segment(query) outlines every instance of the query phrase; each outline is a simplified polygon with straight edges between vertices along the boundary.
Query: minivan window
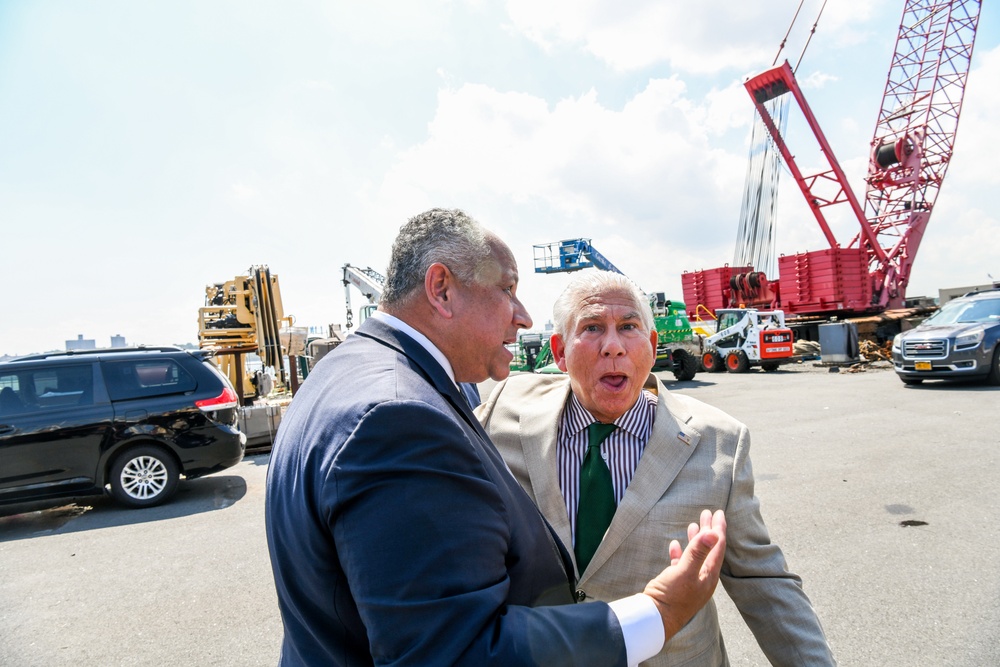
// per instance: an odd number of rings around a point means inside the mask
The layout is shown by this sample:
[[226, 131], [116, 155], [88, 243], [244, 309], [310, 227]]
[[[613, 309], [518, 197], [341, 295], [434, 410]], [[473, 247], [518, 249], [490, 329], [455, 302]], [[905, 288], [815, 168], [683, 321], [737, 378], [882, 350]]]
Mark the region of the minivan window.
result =
[[112, 400], [149, 397], [181, 393], [194, 390], [197, 384], [194, 378], [177, 363], [169, 359], [155, 359], [131, 361], [105, 361], [101, 362], [109, 394]]
[[20, 371], [15, 375], [0, 376], [0, 414], [22, 414], [53, 409], [93, 404], [93, 379], [92, 364], [78, 364], [67, 366], [54, 366]]
[[6, 375], [0, 375], [0, 417], [7, 415], [20, 413], [24, 411], [24, 406], [20, 396], [20, 384], [19, 377], [14, 374], [8, 374]]

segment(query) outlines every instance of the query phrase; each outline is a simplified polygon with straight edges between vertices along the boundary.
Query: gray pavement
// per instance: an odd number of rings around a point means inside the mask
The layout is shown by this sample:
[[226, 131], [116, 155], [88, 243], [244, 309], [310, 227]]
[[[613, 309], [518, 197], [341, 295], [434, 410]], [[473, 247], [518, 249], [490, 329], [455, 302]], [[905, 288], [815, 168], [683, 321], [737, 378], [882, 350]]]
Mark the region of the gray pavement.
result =
[[[841, 665], [1000, 665], [1000, 504], [996, 495], [1000, 444], [1000, 389], [981, 385], [930, 384], [905, 388], [889, 369], [833, 373], [809, 362], [775, 373], [698, 375], [692, 383], [677, 383], [664, 373], [668, 387], [722, 408], [750, 426], [758, 495], [773, 539], [783, 547], [791, 569], [802, 576]], [[183, 483], [174, 503], [142, 512], [121, 509], [106, 499], [0, 507], [0, 665], [275, 665], [281, 633], [263, 531], [263, 489], [268, 457], [260, 454], [219, 475]], [[733, 666], [768, 664], [721, 587], [716, 596]]]

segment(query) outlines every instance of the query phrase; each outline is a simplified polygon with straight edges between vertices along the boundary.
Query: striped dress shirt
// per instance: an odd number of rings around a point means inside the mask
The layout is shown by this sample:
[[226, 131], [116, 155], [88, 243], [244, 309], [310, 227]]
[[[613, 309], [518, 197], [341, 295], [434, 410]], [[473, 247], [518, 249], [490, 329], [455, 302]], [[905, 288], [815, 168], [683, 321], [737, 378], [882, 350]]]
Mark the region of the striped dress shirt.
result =
[[[652, 430], [658, 398], [649, 391], [644, 390], [632, 408], [613, 422], [619, 427], [606, 438], [600, 446], [602, 457], [610, 469], [616, 504], [620, 503], [631, 480]], [[588, 447], [588, 425], [596, 421], [571, 391], [569, 400], [560, 420], [557, 444], [557, 456], [559, 483], [565, 502], [575, 546], [576, 534], [576, 517], [579, 498], [579, 483], [580, 469]]]

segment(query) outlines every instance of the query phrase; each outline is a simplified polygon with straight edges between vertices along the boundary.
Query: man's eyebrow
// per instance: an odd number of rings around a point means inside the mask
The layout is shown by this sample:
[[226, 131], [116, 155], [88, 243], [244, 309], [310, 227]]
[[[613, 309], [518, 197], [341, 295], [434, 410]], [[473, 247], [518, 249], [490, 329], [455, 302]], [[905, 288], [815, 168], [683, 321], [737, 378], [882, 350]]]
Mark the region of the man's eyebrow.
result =
[[[599, 312], [595, 312], [589, 308], [578, 315], [577, 321], [580, 322], [586, 321], [601, 320], [603, 319], [603, 314]], [[642, 320], [641, 313], [637, 310], [632, 310], [627, 312], [620, 317], [619, 320]]]

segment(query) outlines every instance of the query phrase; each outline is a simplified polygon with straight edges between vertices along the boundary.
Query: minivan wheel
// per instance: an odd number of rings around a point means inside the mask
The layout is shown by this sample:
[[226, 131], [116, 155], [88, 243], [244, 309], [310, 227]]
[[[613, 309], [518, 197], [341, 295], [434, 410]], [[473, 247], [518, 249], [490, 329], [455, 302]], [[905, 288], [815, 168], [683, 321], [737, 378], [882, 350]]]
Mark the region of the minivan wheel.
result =
[[124, 505], [134, 508], [151, 507], [165, 502], [175, 492], [179, 477], [178, 466], [168, 452], [158, 446], [145, 445], [132, 448], [120, 454], [111, 468], [110, 483], [113, 498]]

